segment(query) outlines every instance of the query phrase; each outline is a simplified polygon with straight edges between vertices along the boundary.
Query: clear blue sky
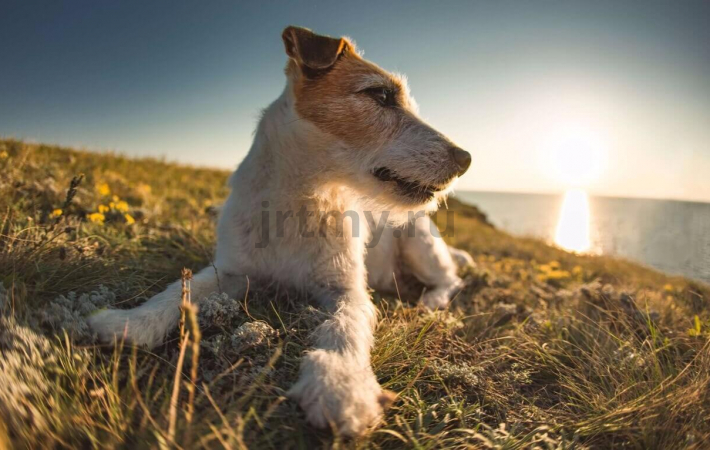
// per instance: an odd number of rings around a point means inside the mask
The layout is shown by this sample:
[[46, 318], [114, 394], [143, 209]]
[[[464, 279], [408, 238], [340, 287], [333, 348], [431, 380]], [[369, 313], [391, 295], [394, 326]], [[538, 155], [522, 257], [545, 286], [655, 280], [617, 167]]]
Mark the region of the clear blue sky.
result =
[[[5, 1], [0, 4], [0, 135], [95, 149], [109, 149], [132, 155], [160, 156], [200, 165], [234, 168], [247, 152], [259, 111], [282, 92], [285, 60], [279, 32], [288, 24], [305, 26], [324, 34], [352, 36], [370, 59], [388, 69], [406, 73], [423, 116], [473, 154], [475, 163], [462, 181], [462, 189], [558, 191], [574, 182], [557, 172], [577, 173], [579, 164], [596, 166], [582, 187], [601, 194], [710, 200], [710, 2], [625, 1], [345, 2], [287, 2], [29, 1]], [[566, 163], [556, 164], [562, 152]]]

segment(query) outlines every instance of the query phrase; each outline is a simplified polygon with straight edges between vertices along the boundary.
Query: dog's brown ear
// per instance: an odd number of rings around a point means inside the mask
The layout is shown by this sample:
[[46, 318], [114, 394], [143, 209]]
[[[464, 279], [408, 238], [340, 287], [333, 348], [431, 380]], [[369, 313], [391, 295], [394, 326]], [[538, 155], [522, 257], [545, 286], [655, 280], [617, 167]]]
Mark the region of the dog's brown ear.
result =
[[287, 55], [296, 61], [300, 66], [304, 66], [314, 70], [322, 70], [331, 67], [345, 48], [347, 44], [345, 40], [341, 38], [334, 38], [316, 34], [307, 29], [299, 27], [289, 26], [282, 32], [282, 37]]

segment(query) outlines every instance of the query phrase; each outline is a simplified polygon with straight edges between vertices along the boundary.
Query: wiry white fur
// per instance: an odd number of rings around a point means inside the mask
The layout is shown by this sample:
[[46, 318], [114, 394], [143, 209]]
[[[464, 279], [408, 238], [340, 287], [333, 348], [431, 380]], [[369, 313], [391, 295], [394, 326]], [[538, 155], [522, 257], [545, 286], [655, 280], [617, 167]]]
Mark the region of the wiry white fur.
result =
[[[298, 401], [312, 424], [321, 428], [331, 424], [346, 435], [360, 434], [378, 420], [390, 398], [380, 387], [369, 363], [377, 312], [369, 299], [366, 279], [373, 288], [393, 290], [393, 274], [398, 273], [400, 258], [429, 289], [421, 301], [430, 308], [445, 307], [451, 296], [461, 285], [451, 253], [443, 240], [431, 236], [431, 220], [427, 216], [416, 221], [416, 237], [396, 239], [392, 227], [387, 228], [378, 245], [367, 254], [367, 273], [365, 263], [365, 244], [369, 236], [364, 211], [376, 206], [377, 217], [385, 209], [408, 210], [412, 205], [398, 203], [396, 197], [380, 195], [383, 184], [372, 177], [371, 170], [379, 165], [388, 165], [404, 175], [425, 179], [443, 163], [445, 153], [436, 133], [424, 125], [406, 130], [401, 136], [367, 157], [356, 159], [343, 143], [297, 115], [290, 82], [281, 96], [265, 110], [249, 153], [229, 181], [232, 190], [219, 216], [215, 263], [195, 275], [191, 285], [193, 301], [198, 302], [219, 289], [233, 296], [243, 294], [247, 279], [270, 279], [310, 293], [330, 315], [314, 332], [314, 349], [304, 356], [300, 378], [288, 394]], [[181, 282], [176, 282], [141, 306], [130, 310], [106, 310], [90, 318], [89, 322], [104, 341], [124, 338], [134, 344], [155, 347], [178, 324]], [[277, 211], [298, 211], [302, 208], [311, 211], [357, 211], [359, 219], [359, 236], [353, 237], [351, 219], [345, 219], [342, 238], [335, 235], [333, 221], [314, 214], [307, 222], [304, 230], [299, 230], [295, 219], [282, 221], [283, 237], [277, 237]], [[256, 247], [262, 239], [262, 213], [270, 211], [269, 231], [271, 240], [265, 248]], [[327, 231], [326, 237], [304, 238], [303, 231], [319, 233], [323, 226]], [[435, 203], [421, 206], [430, 209]]]
[[[366, 258], [366, 265], [368, 269], [368, 283], [371, 288], [385, 292], [396, 292], [397, 288], [394, 274], [398, 274], [405, 270], [413, 275], [428, 288], [421, 297], [421, 301], [428, 309], [438, 309], [445, 308], [451, 299], [463, 286], [463, 282], [457, 274], [458, 267], [474, 266], [472, 258], [467, 252], [447, 246], [429, 217], [425, 216], [416, 219], [412, 225], [414, 235], [408, 234], [410, 230], [386, 228], [377, 246], [367, 251]], [[397, 238], [394, 234], [400, 232], [402, 237]]]

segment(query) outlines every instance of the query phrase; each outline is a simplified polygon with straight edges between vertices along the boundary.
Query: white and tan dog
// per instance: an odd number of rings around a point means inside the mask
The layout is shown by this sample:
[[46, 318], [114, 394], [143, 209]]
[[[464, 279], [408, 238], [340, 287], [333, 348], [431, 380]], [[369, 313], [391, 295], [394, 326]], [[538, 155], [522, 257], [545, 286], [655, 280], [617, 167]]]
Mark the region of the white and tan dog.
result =
[[[456, 266], [472, 262], [467, 253], [447, 247], [426, 215], [412, 222], [408, 232], [383, 225], [387, 222], [401, 225], [411, 219], [410, 213], [434, 210], [456, 180], [470, 165], [471, 156], [420, 119], [404, 79], [361, 58], [351, 40], [317, 35], [306, 29], [288, 26], [281, 35], [289, 58], [286, 68], [287, 83], [282, 95], [263, 112], [251, 150], [229, 181], [232, 191], [219, 216], [215, 264], [196, 274], [190, 286], [195, 303], [220, 289], [234, 298], [245, 293], [247, 279], [269, 279], [309, 293], [330, 316], [313, 331], [313, 349], [304, 355], [299, 380], [288, 393], [299, 402], [311, 424], [319, 427], [334, 426], [345, 435], [359, 434], [377, 421], [392, 396], [380, 388], [369, 362], [377, 316], [367, 288], [394, 291], [394, 277], [407, 270], [429, 288], [421, 300], [428, 308], [443, 308], [462, 284]], [[141, 306], [130, 310], [106, 310], [88, 319], [102, 340], [110, 342], [123, 336], [133, 344], [155, 347], [175, 328], [180, 318], [181, 282], [176, 282]], [[378, 241], [376, 247], [366, 250], [366, 243]]]

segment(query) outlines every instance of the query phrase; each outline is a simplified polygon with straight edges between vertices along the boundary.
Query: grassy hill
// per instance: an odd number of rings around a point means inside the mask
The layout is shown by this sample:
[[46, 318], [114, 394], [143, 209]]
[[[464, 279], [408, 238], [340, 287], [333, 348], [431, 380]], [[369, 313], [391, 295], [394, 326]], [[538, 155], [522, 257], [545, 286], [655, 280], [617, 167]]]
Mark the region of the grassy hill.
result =
[[308, 427], [299, 409], [282, 395], [297, 376], [299, 357], [308, 347], [308, 332], [319, 319], [319, 312], [293, 293], [276, 286], [252, 286], [244, 298], [211, 297], [194, 317], [188, 312], [185, 346], [178, 330], [157, 350], [97, 347], [83, 318], [99, 308], [134, 306], [179, 278], [183, 267], [197, 270], [208, 264], [214, 240], [215, 207], [225, 198], [227, 172], [187, 167], [150, 159], [134, 159], [6, 140], [0, 142], [0, 448], [147, 448], [319, 448], [328, 446], [374, 448], [610, 448], [707, 448], [710, 444], [710, 288], [679, 277], [671, 277], [623, 260], [570, 254], [533, 239], [515, 238], [486, 224], [476, 209], [452, 200], [448, 206], [456, 212], [453, 244], [471, 252], [478, 266], [465, 274], [469, 284], [447, 311], [430, 313], [405, 300], [372, 294], [381, 316], [372, 363], [382, 386], [399, 394], [380, 428], [353, 442]]

